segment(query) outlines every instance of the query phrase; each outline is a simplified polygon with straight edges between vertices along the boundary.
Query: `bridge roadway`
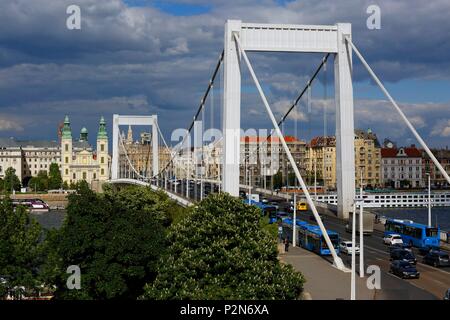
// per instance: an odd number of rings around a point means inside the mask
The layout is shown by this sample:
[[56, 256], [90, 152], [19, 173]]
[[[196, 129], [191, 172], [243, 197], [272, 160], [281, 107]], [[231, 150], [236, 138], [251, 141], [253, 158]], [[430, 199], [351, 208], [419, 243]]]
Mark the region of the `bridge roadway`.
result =
[[[450, 288], [450, 268], [436, 268], [422, 263], [422, 257], [415, 248], [414, 253], [418, 261], [417, 268], [421, 274], [419, 279], [413, 279], [403, 280], [389, 273], [390, 257], [388, 247], [382, 243], [383, 234], [381, 231], [375, 230], [371, 236], [365, 236], [364, 239], [366, 271], [368, 265], [378, 265], [382, 272], [381, 281], [382, 291], [393, 299], [405, 299], [413, 296], [418, 299], [427, 299], [427, 293], [432, 294], [435, 298], [442, 299], [446, 290]], [[343, 240], [351, 240], [351, 234], [346, 232], [345, 227], [345, 222], [336, 217], [328, 216], [324, 216], [324, 223], [326, 228], [338, 232]], [[312, 214], [310, 211], [305, 213], [299, 213], [299, 219], [312, 222], [309, 218]], [[347, 267], [351, 267], [351, 255], [341, 254], [343, 260]], [[357, 270], [359, 270], [359, 257], [357, 257]], [[329, 256], [325, 258], [332, 264], [332, 260]]]

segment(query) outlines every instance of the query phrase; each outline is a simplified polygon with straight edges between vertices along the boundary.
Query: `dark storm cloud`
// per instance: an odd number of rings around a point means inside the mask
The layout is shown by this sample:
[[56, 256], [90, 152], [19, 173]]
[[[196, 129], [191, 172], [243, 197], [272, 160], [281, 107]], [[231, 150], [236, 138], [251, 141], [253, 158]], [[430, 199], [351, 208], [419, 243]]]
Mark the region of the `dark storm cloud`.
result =
[[[0, 2], [0, 118], [0, 131], [6, 134], [19, 134], [31, 136], [38, 133], [53, 135], [53, 127], [46, 133], [32, 123], [38, 118], [55, 127], [65, 113], [71, 114], [80, 121], [90, 121], [94, 127], [101, 113], [110, 118], [112, 113], [157, 113], [166, 132], [177, 127], [184, 127], [190, 120], [209, 79], [213, 67], [223, 46], [223, 26], [227, 18], [241, 19], [252, 22], [331, 24], [350, 21], [353, 25], [353, 39], [384, 81], [400, 81], [404, 79], [448, 79], [450, 68], [450, 44], [448, 40], [450, 3], [442, 0], [425, 3], [419, 0], [387, 1], [286, 1], [284, 6], [273, 0], [255, 1], [182, 0], [170, 2], [175, 3], [207, 5], [210, 9], [207, 13], [193, 16], [175, 16], [148, 6], [131, 7], [119, 0], [104, 1], [88, 0], [16, 0]], [[271, 101], [278, 106], [291, 100], [322, 58], [317, 55], [282, 55], [252, 54], [250, 57]], [[378, 4], [382, 11], [382, 29], [373, 31], [366, 29], [366, 9], [369, 4]], [[66, 30], [66, 8], [70, 3], [81, 6], [82, 30]], [[259, 97], [250, 92], [244, 99], [247, 109], [257, 114], [261, 109]], [[367, 81], [367, 73], [356, 65], [354, 76], [356, 81]], [[436, 122], [431, 115], [423, 119], [431, 130]], [[253, 86], [244, 67], [244, 86]], [[256, 124], [255, 119], [249, 119], [249, 124]], [[217, 105], [220, 92], [216, 92]]]

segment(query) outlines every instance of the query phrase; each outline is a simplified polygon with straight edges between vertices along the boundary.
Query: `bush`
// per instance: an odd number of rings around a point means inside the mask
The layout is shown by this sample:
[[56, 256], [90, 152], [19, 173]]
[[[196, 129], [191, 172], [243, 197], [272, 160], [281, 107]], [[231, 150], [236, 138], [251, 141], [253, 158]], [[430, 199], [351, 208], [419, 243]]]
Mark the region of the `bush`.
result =
[[9, 197], [5, 197], [0, 204], [0, 277], [4, 277], [6, 281], [0, 281], [0, 300], [9, 293], [14, 295], [17, 291], [13, 289], [22, 286], [25, 288], [25, 294], [34, 294], [38, 289], [41, 283], [39, 279], [39, 268], [42, 262], [42, 244], [41, 242], [42, 230], [39, 224], [33, 219], [31, 219], [25, 208], [20, 206], [14, 211], [12, 203]]
[[159, 264], [157, 277], [154, 282], [146, 286], [142, 299], [296, 299], [301, 292], [304, 280], [301, 274], [293, 270], [292, 266], [281, 264], [277, 258], [276, 239], [260, 226], [260, 212], [258, 208], [244, 204], [241, 200], [225, 194], [213, 194], [204, 200], [181, 221], [171, 227], [168, 235], [169, 247]]

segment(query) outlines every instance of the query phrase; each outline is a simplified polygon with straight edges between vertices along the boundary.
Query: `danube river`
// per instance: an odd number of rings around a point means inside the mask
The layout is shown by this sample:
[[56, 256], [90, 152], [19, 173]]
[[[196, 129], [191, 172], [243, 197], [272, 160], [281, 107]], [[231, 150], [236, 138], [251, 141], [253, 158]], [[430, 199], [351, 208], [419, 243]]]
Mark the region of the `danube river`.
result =
[[[428, 218], [428, 208], [384, 208], [382, 209], [374, 209], [374, 211], [380, 215], [392, 218], [412, 220], [419, 223], [427, 224]], [[59, 228], [62, 224], [66, 214], [64, 210], [54, 210], [44, 213], [34, 213], [32, 214], [41, 225], [46, 229], [53, 228]], [[432, 210], [432, 224], [440, 226], [441, 230], [450, 231], [450, 207], [434, 207]]]
[[35, 213], [31, 213], [32, 216], [41, 224], [43, 228], [47, 229], [60, 228], [66, 215], [66, 214], [65, 210], [52, 210], [48, 212]]
[[[382, 216], [385, 216], [391, 218], [412, 220], [412, 221], [423, 224], [428, 224], [428, 208], [381, 208], [372, 210]], [[432, 226], [439, 226], [441, 230], [450, 231], [450, 207], [432, 207]]]

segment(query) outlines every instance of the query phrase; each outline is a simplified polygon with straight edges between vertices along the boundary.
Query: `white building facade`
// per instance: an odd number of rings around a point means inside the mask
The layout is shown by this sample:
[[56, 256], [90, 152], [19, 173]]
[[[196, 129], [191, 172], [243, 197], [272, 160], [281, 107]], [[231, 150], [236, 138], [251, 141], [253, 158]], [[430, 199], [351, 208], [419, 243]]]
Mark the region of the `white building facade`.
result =
[[381, 149], [381, 165], [383, 182], [385, 186], [390, 186], [394, 188], [420, 188], [424, 187], [422, 173], [422, 153], [413, 145], [409, 147], [394, 148], [393, 146]]

